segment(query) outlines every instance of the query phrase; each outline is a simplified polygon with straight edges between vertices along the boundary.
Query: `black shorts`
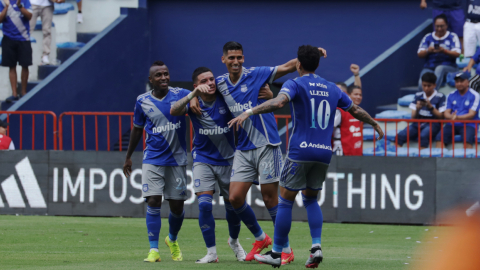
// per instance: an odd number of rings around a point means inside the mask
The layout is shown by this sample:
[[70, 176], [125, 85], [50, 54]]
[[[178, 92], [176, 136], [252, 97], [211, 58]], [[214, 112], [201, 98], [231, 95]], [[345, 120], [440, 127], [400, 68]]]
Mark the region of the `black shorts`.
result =
[[30, 41], [23, 41], [13, 40], [7, 37], [8, 36], [3, 36], [2, 42], [1, 47], [2, 45], [2, 58], [1, 65], [7, 67], [12, 67], [16, 66], [18, 62], [20, 66], [25, 67], [32, 65], [32, 50]]

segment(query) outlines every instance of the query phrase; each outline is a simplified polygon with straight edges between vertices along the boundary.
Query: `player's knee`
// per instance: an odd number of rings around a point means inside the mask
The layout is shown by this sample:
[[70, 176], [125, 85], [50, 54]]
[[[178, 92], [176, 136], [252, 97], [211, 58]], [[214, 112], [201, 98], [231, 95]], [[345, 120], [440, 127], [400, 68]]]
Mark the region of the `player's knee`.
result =
[[231, 204], [234, 208], [238, 208], [242, 206], [244, 202], [244, 199], [240, 196], [236, 194], [230, 194], [229, 199], [229, 200]]
[[148, 196], [147, 202], [148, 206], [153, 207], [161, 207], [162, 201], [162, 196], [150, 196], [149, 198]]

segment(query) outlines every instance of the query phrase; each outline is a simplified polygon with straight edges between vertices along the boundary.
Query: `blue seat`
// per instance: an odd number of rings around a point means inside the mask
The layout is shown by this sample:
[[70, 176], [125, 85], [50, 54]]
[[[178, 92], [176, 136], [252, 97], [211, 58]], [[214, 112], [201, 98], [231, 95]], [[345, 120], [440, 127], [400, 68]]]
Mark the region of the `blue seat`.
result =
[[[431, 157], [441, 157], [442, 155], [442, 149], [440, 148], [432, 148], [431, 151]], [[420, 152], [420, 156], [423, 157], [430, 157], [430, 148], [426, 148], [428, 149], [422, 149]], [[444, 154], [449, 151], [448, 149], [444, 148], [443, 151]]]
[[[374, 156], [374, 148], [365, 148], [367, 149], [363, 149], [363, 156]], [[375, 152], [375, 156], [383, 156], [385, 155], [385, 151], [382, 149], [380, 150], [376, 150]]]
[[67, 11], [73, 10], [75, 9], [73, 5], [69, 3], [54, 3], [54, 15], [65, 14], [69, 12]]
[[455, 149], [454, 151], [450, 150], [449, 149], [447, 153], [444, 152], [444, 157], [448, 157], [463, 158], [466, 154], [466, 158], [475, 158], [476, 152], [476, 150], [474, 149], [465, 149], [461, 148], [463, 149]]
[[410, 95], [406, 95], [398, 99], [398, 100], [397, 104], [400, 106], [407, 107], [413, 102], [415, 98], [415, 94], [408, 94]]
[[410, 119], [411, 117], [411, 112], [392, 110], [387, 110], [375, 115], [375, 118], [382, 119]]
[[[418, 157], [419, 155], [419, 149], [415, 147], [406, 148], [404, 147], [398, 147], [396, 152], [397, 156], [404, 157], [408, 157], [406, 156], [413, 157]], [[394, 156], [395, 155], [395, 151], [393, 151]]]
[[86, 43], [78, 42], [66, 42], [62, 43], [57, 43], [57, 48], [80, 48], [86, 45], [84, 44]]

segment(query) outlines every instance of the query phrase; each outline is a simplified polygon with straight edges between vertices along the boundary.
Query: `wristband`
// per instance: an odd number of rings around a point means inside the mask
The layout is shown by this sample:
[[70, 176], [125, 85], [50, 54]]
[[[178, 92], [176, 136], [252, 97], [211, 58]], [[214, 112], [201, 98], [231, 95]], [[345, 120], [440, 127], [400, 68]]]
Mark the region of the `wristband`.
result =
[[192, 92], [188, 94], [187, 97], [189, 100], [192, 100], [194, 97]]
[[253, 115], [253, 113], [252, 109], [247, 109], [249, 110], [245, 111], [249, 116]]
[[354, 77], [360, 76], [359, 75], [359, 73], [355, 74], [354, 73]]

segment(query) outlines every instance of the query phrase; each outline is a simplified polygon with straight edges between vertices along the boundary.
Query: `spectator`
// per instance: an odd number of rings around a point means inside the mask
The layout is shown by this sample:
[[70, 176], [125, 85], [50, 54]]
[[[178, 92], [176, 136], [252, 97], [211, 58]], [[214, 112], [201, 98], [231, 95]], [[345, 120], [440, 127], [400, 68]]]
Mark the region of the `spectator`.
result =
[[[463, 28], [465, 21], [465, 15], [463, 9], [463, 0], [433, 0], [433, 8], [432, 12], [433, 18], [437, 18], [440, 15], [445, 15], [445, 18], [450, 22], [449, 26], [449, 30], [455, 33], [459, 38], [461, 43], [463, 43]], [[426, 0], [422, 0], [420, 5], [421, 9], [427, 8]], [[436, 30], [435, 21], [434, 22], [434, 30]]]
[[77, 2], [78, 13], [77, 16], [77, 23], [81, 24], [82, 23], [83, 23], [82, 5], [82, 0], [76, 0]]
[[466, 21], [463, 28], [464, 32], [464, 57], [472, 57], [475, 53], [476, 48], [477, 44], [480, 40], [480, 0], [469, 0], [467, 8]]
[[7, 132], [7, 128], [9, 124], [0, 120], [0, 150], [15, 150], [15, 148], [13, 142], [10, 137], [9, 138], [6, 134]]
[[[43, 42], [43, 51], [41, 59], [42, 64], [46, 65], [50, 63], [49, 57], [51, 45], [51, 30], [54, 8], [53, 2], [49, 0], [30, 0], [32, 5], [33, 14], [30, 23], [30, 29], [34, 30], [37, 21], [37, 17], [40, 16], [42, 24]], [[54, 3], [60, 3], [65, 2], [65, 0], [55, 0]]]
[[[477, 65], [476, 71], [476, 75], [472, 78], [470, 79], [469, 86], [474, 90], [478, 92], [480, 92], [480, 65]], [[480, 50], [478, 50], [473, 56], [470, 60], [467, 66], [462, 70], [465, 72], [471, 73], [471, 70], [474, 65], [479, 63], [480, 61]]]
[[[451, 32], [447, 31], [448, 22], [445, 15], [441, 14], [434, 18], [435, 31], [426, 35], [425, 36], [420, 44], [418, 51], [418, 57], [422, 58], [426, 58], [426, 62], [420, 74], [420, 78], [426, 73], [429, 72], [434, 72], [437, 78], [436, 85], [437, 89], [441, 87], [445, 79], [447, 73], [457, 71], [456, 59], [460, 54], [461, 50], [460, 42], [456, 34]], [[419, 91], [422, 91], [422, 80], [420, 79], [419, 82]]]
[[32, 65], [32, 50], [30, 40], [29, 21], [32, 16], [32, 12], [29, 0], [2, 0], [0, 3], [0, 9], [2, 10], [0, 14], [0, 21], [3, 25], [2, 55], [2, 66], [9, 67], [9, 77], [12, 89], [12, 97], [6, 99], [7, 102], [17, 101], [20, 97], [17, 93], [17, 74], [16, 69], [17, 61], [22, 66], [21, 77], [21, 89], [22, 95], [26, 94], [27, 85], [29, 73], [28, 66]]
[[[335, 121], [334, 130], [332, 136], [333, 142], [332, 142], [334, 154], [339, 155], [343, 155], [344, 153], [342, 147], [342, 139], [340, 125], [341, 124], [342, 110], [336, 109]], [[361, 81], [359, 73], [360, 69], [358, 65], [354, 64], [351, 64], [350, 69], [354, 76], [354, 86], [359, 86], [360, 92], [361, 96]], [[342, 82], [337, 82], [336, 85], [344, 92], [348, 93], [347, 85]]]
[[[469, 88], [468, 74], [464, 72], [458, 72], [455, 77], [455, 82], [456, 90], [449, 94], [446, 102], [447, 104], [445, 112], [445, 118], [451, 120], [479, 120], [478, 113], [480, 94]], [[475, 141], [475, 135], [476, 129], [474, 123], [468, 123], [466, 126], [466, 144], [465, 148], [472, 148]], [[445, 124], [443, 131], [443, 141], [445, 145], [452, 143], [452, 124]], [[465, 135], [464, 132], [464, 123], [454, 123], [454, 134], [462, 135], [462, 143]], [[436, 136], [437, 148], [442, 147], [441, 142], [441, 132]]]
[[[446, 108], [446, 98], [444, 94], [440, 93], [435, 90], [435, 83], [437, 79], [434, 73], [424, 73], [421, 79], [423, 91], [416, 94], [414, 99], [409, 107], [412, 110], [411, 119], [443, 119]], [[412, 123], [408, 129], [406, 128], [398, 133], [397, 138], [397, 142], [398, 146], [402, 146], [407, 140], [407, 134], [411, 141], [412, 139], [417, 140], [418, 138], [418, 132], [420, 131], [420, 144], [422, 149], [430, 147], [430, 137], [432, 141], [435, 139], [441, 128], [441, 123], [431, 123], [431, 138], [430, 135], [430, 123]]]
[[[334, 146], [333, 150], [336, 155], [355, 156], [362, 156], [362, 145], [363, 135], [361, 130], [360, 121], [350, 115], [350, 113], [337, 109], [334, 122], [335, 127], [337, 127], [335, 131], [339, 130], [339, 135], [334, 133]], [[347, 93], [352, 100], [355, 105], [359, 105], [362, 100], [362, 88], [356, 85], [353, 85], [347, 88]]]

